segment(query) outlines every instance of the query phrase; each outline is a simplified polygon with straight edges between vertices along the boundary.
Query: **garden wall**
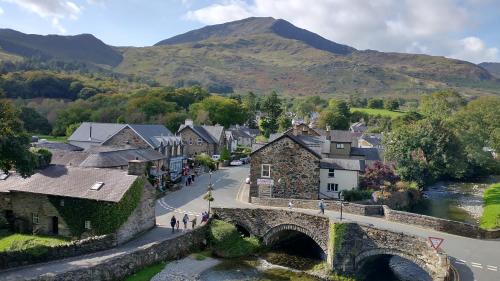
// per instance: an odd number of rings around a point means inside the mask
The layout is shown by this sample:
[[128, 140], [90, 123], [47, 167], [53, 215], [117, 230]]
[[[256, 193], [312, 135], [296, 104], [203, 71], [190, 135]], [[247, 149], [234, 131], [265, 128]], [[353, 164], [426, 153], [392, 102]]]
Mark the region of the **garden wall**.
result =
[[68, 244], [53, 246], [41, 246], [20, 251], [0, 252], [0, 269], [4, 269], [21, 266], [42, 262], [76, 256], [104, 250], [116, 246], [116, 239], [115, 235], [105, 235], [103, 236], [92, 237], [81, 240], [70, 242]]
[[167, 240], [151, 243], [145, 246], [136, 248], [129, 252], [114, 256], [95, 265], [75, 267], [74, 270], [56, 274], [49, 274], [43, 275], [30, 279], [24, 279], [27, 281], [82, 281], [86, 280], [99, 281], [104, 281], [121, 280], [143, 268], [165, 260], [171, 260], [181, 258], [204, 246], [206, 242], [206, 236], [207, 226], [205, 225], [176, 237]]
[[[485, 239], [495, 239], [500, 238], [500, 229], [492, 230], [485, 230], [477, 226], [471, 224], [434, 217], [407, 212], [394, 210], [384, 205], [366, 205], [351, 203], [344, 203], [343, 212], [367, 216], [383, 216], [386, 220], [428, 228], [443, 232], [466, 237]], [[318, 209], [319, 200], [290, 199], [280, 198], [265, 198], [251, 197], [251, 203], [258, 205], [278, 207], [287, 207], [290, 200], [294, 208], [313, 209]], [[325, 209], [340, 212], [340, 202], [336, 201], [325, 201]]]

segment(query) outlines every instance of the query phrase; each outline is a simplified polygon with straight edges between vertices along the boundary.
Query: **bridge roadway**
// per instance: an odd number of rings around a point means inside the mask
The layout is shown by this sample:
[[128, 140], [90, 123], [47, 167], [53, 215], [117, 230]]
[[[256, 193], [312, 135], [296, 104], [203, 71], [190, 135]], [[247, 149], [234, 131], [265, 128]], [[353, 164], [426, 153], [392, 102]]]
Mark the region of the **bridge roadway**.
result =
[[[52, 275], [62, 272], [70, 271], [75, 268], [90, 267], [94, 264], [99, 263], [116, 256], [125, 255], [137, 248], [155, 241], [166, 239], [182, 234], [182, 232], [172, 234], [168, 226], [170, 218], [174, 214], [178, 217], [186, 212], [191, 216], [198, 215], [207, 209], [207, 202], [202, 198], [205, 193], [209, 180], [208, 175], [203, 175], [196, 179], [195, 184], [172, 193], [158, 200], [156, 207], [157, 221], [158, 227], [132, 241], [118, 247], [109, 250], [78, 257], [71, 258], [0, 272], [0, 281], [23, 280], [29, 280], [44, 275]], [[500, 281], [500, 240], [482, 240], [462, 237], [406, 224], [390, 222], [380, 218], [362, 216], [344, 213], [344, 220], [349, 221], [370, 224], [378, 228], [401, 232], [426, 238], [430, 236], [445, 238], [442, 248], [450, 257], [453, 264], [458, 271], [462, 281]], [[248, 174], [248, 167], [243, 166], [224, 169], [214, 173], [211, 180], [214, 185], [214, 199], [213, 206], [224, 207], [243, 207], [250, 208], [256, 206], [236, 200], [244, 179]], [[333, 219], [339, 219], [340, 213], [326, 210], [325, 215]], [[317, 214], [317, 210], [299, 210], [304, 213]]]

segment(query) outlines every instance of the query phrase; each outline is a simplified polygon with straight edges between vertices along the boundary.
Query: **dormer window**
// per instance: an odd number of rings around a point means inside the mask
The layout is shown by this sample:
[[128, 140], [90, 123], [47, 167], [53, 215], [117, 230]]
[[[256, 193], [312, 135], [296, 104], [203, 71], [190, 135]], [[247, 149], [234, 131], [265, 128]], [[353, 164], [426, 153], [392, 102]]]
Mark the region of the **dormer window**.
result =
[[342, 143], [336, 143], [336, 149], [344, 149], [344, 144]]
[[197, 144], [200, 145], [202, 144], [202, 139], [200, 138], [197, 139]]

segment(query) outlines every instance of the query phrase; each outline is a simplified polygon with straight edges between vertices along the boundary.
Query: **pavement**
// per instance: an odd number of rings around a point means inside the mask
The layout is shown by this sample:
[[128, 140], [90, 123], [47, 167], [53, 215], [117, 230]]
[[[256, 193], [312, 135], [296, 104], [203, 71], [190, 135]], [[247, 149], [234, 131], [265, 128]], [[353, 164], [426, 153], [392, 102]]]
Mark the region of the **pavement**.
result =
[[[0, 281], [21, 280], [27, 278], [32, 278], [45, 274], [51, 274], [68, 271], [77, 268], [88, 267], [116, 256], [128, 254], [136, 249], [157, 241], [171, 238], [182, 234], [184, 230], [181, 223], [181, 230], [172, 234], [169, 224], [172, 214], [181, 219], [185, 213], [192, 219], [197, 216], [198, 225], [201, 221], [201, 213], [208, 210], [208, 202], [203, 197], [210, 182], [214, 186], [212, 206], [225, 207], [253, 208], [257, 206], [248, 203], [248, 186], [243, 183], [249, 172], [248, 165], [224, 168], [211, 174], [203, 174], [196, 178], [194, 184], [190, 186], [185, 186], [180, 190], [173, 192], [158, 200], [156, 205], [157, 227], [137, 238], [127, 243], [112, 249], [82, 256], [74, 257], [0, 272]], [[441, 248], [449, 255], [454, 266], [459, 273], [461, 281], [500, 281], [500, 240], [481, 240], [458, 236], [410, 225], [387, 221], [382, 218], [362, 216], [344, 213], [343, 220], [373, 225], [378, 228], [401, 232], [426, 238], [430, 236], [444, 238]], [[325, 215], [336, 220], [340, 220], [340, 213], [326, 210]], [[315, 210], [298, 209], [297, 211], [309, 213], [319, 213]]]

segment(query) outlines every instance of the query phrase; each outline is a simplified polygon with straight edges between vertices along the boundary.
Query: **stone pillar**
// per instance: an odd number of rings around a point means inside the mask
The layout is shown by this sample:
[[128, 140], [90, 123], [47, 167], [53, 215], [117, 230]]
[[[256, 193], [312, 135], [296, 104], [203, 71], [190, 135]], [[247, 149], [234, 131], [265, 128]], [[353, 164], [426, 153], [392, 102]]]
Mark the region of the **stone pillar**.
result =
[[130, 160], [128, 164], [129, 164], [128, 169], [128, 174], [130, 175], [134, 175], [141, 176], [145, 175], [146, 171], [147, 163], [146, 161], [138, 160]]

